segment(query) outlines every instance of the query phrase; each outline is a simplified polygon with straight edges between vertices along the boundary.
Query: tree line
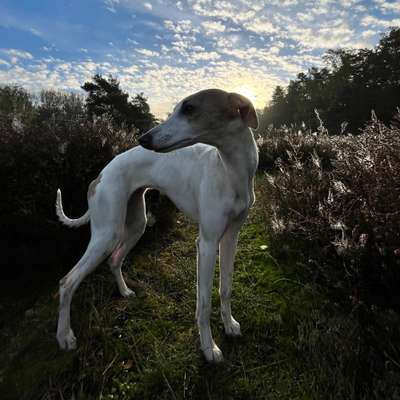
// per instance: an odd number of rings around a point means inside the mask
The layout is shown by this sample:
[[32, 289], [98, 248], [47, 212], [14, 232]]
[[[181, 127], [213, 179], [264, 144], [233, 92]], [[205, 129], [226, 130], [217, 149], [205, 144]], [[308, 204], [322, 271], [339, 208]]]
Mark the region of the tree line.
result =
[[13, 117], [14, 124], [26, 125], [47, 123], [60, 124], [65, 124], [72, 121], [91, 122], [102, 118], [111, 124], [113, 128], [130, 130], [133, 134], [141, 134], [153, 127], [157, 122], [143, 93], [137, 94], [130, 99], [128, 94], [121, 89], [119, 81], [110, 74], [107, 78], [96, 73], [91, 80], [84, 83], [81, 87], [87, 94], [86, 98], [76, 94], [50, 90], [44, 90], [35, 96], [29, 93], [22, 87], [10, 85], [0, 87], [0, 117], [5, 118]]
[[296, 79], [292, 80], [287, 87], [277, 86], [274, 91], [271, 101], [264, 109], [261, 121], [261, 132], [266, 130], [270, 126], [279, 127], [283, 125], [300, 125], [304, 124], [312, 129], [316, 129], [319, 124], [314, 112], [317, 110], [327, 129], [333, 133], [347, 132], [356, 133], [370, 118], [373, 109], [379, 119], [386, 123], [390, 122], [400, 104], [400, 28], [396, 28], [383, 35], [377, 45], [371, 49], [341, 49], [329, 50], [324, 57], [325, 67], [321, 68], [312, 67], [307, 73], [299, 73]]

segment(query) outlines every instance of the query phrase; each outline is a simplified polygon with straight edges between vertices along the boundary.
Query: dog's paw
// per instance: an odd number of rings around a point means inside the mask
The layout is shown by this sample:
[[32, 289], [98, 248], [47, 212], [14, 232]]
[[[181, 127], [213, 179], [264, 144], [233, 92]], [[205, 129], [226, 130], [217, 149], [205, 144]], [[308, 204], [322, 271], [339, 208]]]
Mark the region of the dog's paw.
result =
[[218, 363], [222, 363], [224, 360], [223, 355], [221, 351], [215, 343], [213, 343], [213, 346], [202, 350], [205, 358], [208, 362], [218, 364]]
[[241, 332], [240, 325], [234, 318], [231, 318], [231, 320], [229, 323], [225, 324], [225, 334], [228, 336], [232, 337], [236, 337], [241, 336]]
[[128, 288], [124, 289], [126, 290], [121, 290], [120, 292], [123, 297], [135, 297], [136, 295], [136, 293], [132, 290]]
[[77, 345], [76, 337], [71, 329], [69, 329], [69, 330], [66, 334], [64, 333], [57, 334], [57, 340], [61, 349], [66, 350], [72, 350], [76, 349]]

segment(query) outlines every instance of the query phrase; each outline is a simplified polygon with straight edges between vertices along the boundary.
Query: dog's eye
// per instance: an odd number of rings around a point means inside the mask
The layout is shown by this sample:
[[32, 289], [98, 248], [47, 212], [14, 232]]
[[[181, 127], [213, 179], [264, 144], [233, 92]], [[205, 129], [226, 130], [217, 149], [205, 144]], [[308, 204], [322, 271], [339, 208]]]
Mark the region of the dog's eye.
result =
[[192, 104], [183, 104], [182, 109], [182, 113], [188, 115], [192, 114], [194, 112], [195, 108]]

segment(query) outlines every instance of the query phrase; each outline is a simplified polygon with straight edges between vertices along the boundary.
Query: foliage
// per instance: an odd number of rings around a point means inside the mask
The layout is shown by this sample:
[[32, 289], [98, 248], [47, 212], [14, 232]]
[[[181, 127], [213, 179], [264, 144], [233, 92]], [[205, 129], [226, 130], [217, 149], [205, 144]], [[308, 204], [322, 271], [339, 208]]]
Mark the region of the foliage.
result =
[[117, 80], [110, 75], [107, 79], [96, 73], [90, 81], [86, 82], [82, 87], [88, 94], [86, 101], [88, 114], [90, 118], [102, 116], [106, 116], [119, 128], [126, 126], [130, 129], [136, 128], [139, 133], [144, 133], [155, 125], [157, 121], [152, 113], [146, 99], [142, 94], [137, 94], [130, 102], [128, 99], [130, 95], [121, 89]]
[[371, 49], [348, 50], [344, 49], [330, 50], [325, 57], [326, 67], [320, 69], [313, 67], [306, 73], [300, 73], [296, 80], [292, 80], [286, 89], [279, 86], [275, 89], [271, 103], [265, 108], [261, 121], [262, 133], [271, 123], [276, 127], [286, 124], [294, 124], [298, 126], [304, 123], [313, 129], [317, 127], [313, 112], [317, 108], [330, 133], [337, 133], [342, 130], [344, 121], [348, 125], [346, 130], [356, 134], [369, 118], [370, 110], [374, 109], [381, 120], [387, 123], [391, 120], [399, 104], [400, 80], [400, 28], [396, 28], [384, 35], [377, 46]]
[[24, 120], [28, 120], [33, 115], [34, 111], [34, 107], [32, 101], [31, 95], [24, 89], [18, 86], [4, 86], [0, 88], [0, 111], [2, 115], [17, 115], [24, 118]]
[[[323, 255], [336, 260], [335, 265], [345, 261], [345, 270], [335, 268], [342, 278], [331, 277], [330, 285], [342, 285], [347, 291], [346, 295], [352, 295], [355, 290], [362, 299], [374, 303], [378, 301], [380, 291], [386, 299], [391, 292], [393, 296], [392, 301], [397, 302], [395, 292], [400, 276], [396, 277], [397, 254], [400, 241], [398, 229], [400, 218], [397, 208], [400, 195], [400, 158], [400, 132], [396, 127], [389, 128], [374, 119], [364, 130], [363, 135], [332, 138], [326, 135], [316, 136], [312, 139], [295, 134], [293, 140], [287, 135], [282, 136], [280, 146], [287, 146], [287, 160], [278, 159], [279, 174], [267, 176], [270, 182], [268, 194], [267, 212], [272, 221], [273, 232], [291, 236], [301, 242], [312, 243], [322, 250]], [[322, 162], [321, 157], [334, 156], [329, 162]], [[374, 290], [372, 295], [370, 283], [374, 281]], [[314, 143], [314, 149], [310, 150], [310, 143]], [[305, 147], [309, 154], [302, 152]], [[321, 267], [322, 274], [325, 267]]]
[[[0, 236], [3, 246], [2, 255], [4, 263], [16, 266], [2, 270], [5, 286], [12, 281], [14, 286], [30, 279], [32, 275], [61, 274], [72, 265], [83, 251], [88, 239], [88, 226], [73, 231], [61, 226], [55, 215], [54, 206], [57, 187], [62, 189], [66, 213], [72, 216], [82, 215], [87, 208], [86, 194], [88, 185], [115, 155], [136, 145], [135, 130], [118, 129], [104, 117], [92, 121], [87, 118], [85, 103], [81, 97], [74, 94], [50, 91], [42, 91], [37, 101], [33, 102], [29, 94], [22, 89], [11, 87], [3, 87], [0, 92], [1, 103], [4, 107], [0, 112], [0, 183], [3, 193], [0, 203], [0, 215], [1, 219]], [[163, 226], [170, 226], [174, 214], [172, 204], [156, 194], [149, 194], [151, 209]], [[50, 240], [55, 246], [47, 246]], [[19, 270], [20, 274], [15, 274], [15, 268]], [[14, 254], [19, 254], [17, 260]]]
[[77, 94], [51, 90], [42, 90], [39, 95], [39, 101], [35, 108], [36, 114], [35, 112], [36, 117], [35, 121], [36, 125], [41, 126], [45, 125], [49, 129], [54, 129], [59, 131], [63, 129], [68, 129], [71, 123], [73, 124], [78, 124], [88, 122], [86, 116], [86, 111], [83, 97]]
[[293, 126], [289, 127], [284, 126], [280, 129], [272, 127], [265, 132], [264, 136], [260, 137], [257, 141], [259, 149], [259, 170], [272, 170], [276, 168], [278, 162], [287, 162], [294, 151], [300, 157], [299, 161], [306, 162], [310, 159], [311, 155], [316, 151], [320, 158], [321, 162], [325, 168], [331, 168], [331, 160], [335, 158], [336, 153], [331, 143], [334, 140], [341, 141], [345, 140], [337, 136], [327, 140], [321, 140], [322, 135], [325, 131], [321, 125], [318, 131], [313, 132], [304, 125], [298, 128]]
[[305, 322], [301, 345], [308, 355], [323, 381], [319, 390], [326, 388], [326, 397], [331, 398], [360, 398], [374, 392], [374, 398], [393, 398], [400, 388], [392, 383], [399, 378], [398, 363], [400, 351], [397, 325], [400, 321], [400, 303], [398, 295], [400, 280], [400, 236], [399, 232], [400, 216], [398, 208], [400, 193], [400, 130], [397, 126], [388, 127], [378, 121], [373, 113], [373, 119], [358, 136], [329, 136], [327, 132], [314, 135], [287, 130], [279, 136], [276, 131], [272, 140], [280, 142], [274, 146], [265, 146], [264, 151], [279, 148], [284, 157], [275, 158], [276, 169], [267, 175], [264, 188], [266, 198], [265, 209], [271, 243], [278, 256], [290, 254], [298, 258], [299, 267], [326, 300], [312, 322]]

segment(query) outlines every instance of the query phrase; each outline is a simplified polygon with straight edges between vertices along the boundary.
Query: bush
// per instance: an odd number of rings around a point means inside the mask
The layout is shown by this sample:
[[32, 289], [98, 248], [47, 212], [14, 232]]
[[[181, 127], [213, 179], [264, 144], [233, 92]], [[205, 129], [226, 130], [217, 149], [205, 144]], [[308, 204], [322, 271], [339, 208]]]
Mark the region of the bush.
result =
[[54, 206], [57, 187], [63, 188], [66, 212], [74, 216], [79, 216], [87, 209], [86, 194], [88, 184], [113, 157], [115, 151], [122, 150], [129, 146], [129, 141], [111, 132], [104, 121], [94, 124], [85, 122], [71, 121], [64, 126], [58, 125], [47, 125], [44, 121], [36, 122], [32, 125], [15, 128], [8, 117], [3, 117], [0, 122], [0, 183], [3, 191], [0, 203], [1, 227], [0, 235], [4, 246], [3, 259], [9, 267], [4, 273], [14, 280], [29, 279], [34, 271], [38, 274], [51, 270], [59, 274], [65, 269], [66, 265], [76, 261], [76, 255], [83, 250], [87, 243], [88, 235], [88, 228], [70, 232], [57, 221]]
[[[90, 182], [96, 178], [102, 168], [117, 154], [130, 148], [136, 144], [136, 130], [116, 129], [106, 118], [99, 118], [93, 122], [88, 119], [82, 98], [75, 95], [49, 91], [41, 93], [39, 104], [29, 106], [30, 99], [22, 89], [7, 90], [3, 88], [0, 92], [0, 96], [13, 98], [19, 95], [24, 101], [24, 107], [0, 110], [0, 184], [2, 188], [2, 196], [0, 200], [0, 211], [1, 221], [0, 236], [4, 246], [3, 257], [4, 265], [11, 266], [5, 272], [11, 279], [29, 281], [33, 273], [53, 273], [59, 276], [73, 265], [86, 247], [89, 235], [89, 227], [71, 231], [60, 224], [56, 218], [54, 205], [57, 187], [62, 189], [66, 214], [75, 217], [82, 215], [87, 209], [87, 189]], [[154, 214], [159, 214], [158, 209], [164, 210], [173, 215], [171, 204], [156, 194], [152, 194], [150, 204]], [[171, 218], [163, 223], [170, 224]]]
[[[312, 259], [318, 271], [318, 277], [323, 278], [326, 286], [343, 290], [344, 297], [351, 296], [356, 300], [366, 301], [371, 304], [385, 304], [400, 307], [400, 300], [397, 295], [397, 288], [400, 281], [400, 276], [397, 270], [400, 263], [400, 234], [398, 228], [400, 221], [400, 214], [398, 210], [400, 194], [400, 130], [394, 126], [390, 128], [374, 120], [364, 128], [363, 135], [331, 138], [325, 134], [312, 137], [295, 135], [294, 140], [285, 135], [279, 146], [286, 147], [287, 160], [277, 159], [278, 174], [267, 176], [269, 182], [267, 194], [269, 200], [266, 211], [271, 222], [272, 234], [282, 239], [288, 236], [307, 247], [313, 246]], [[327, 267], [331, 262], [335, 265], [334, 269]], [[343, 268], [336, 268], [339, 263]]]
[[268, 129], [261, 138], [258, 139], [259, 155], [259, 170], [272, 170], [276, 168], [278, 163], [283, 162], [287, 162], [291, 156], [293, 152], [297, 155], [302, 163], [307, 163], [316, 150], [325, 169], [331, 167], [331, 160], [335, 158], [335, 151], [332, 145], [332, 140], [336, 140], [340, 137], [333, 137], [329, 138], [324, 134], [324, 130], [313, 132], [309, 130], [303, 125], [300, 129], [293, 126], [289, 127], [284, 127], [279, 129], [273, 128]]
[[271, 151], [269, 165], [271, 169], [273, 159], [275, 168], [265, 176], [264, 187], [266, 197], [265, 210], [269, 223], [268, 230], [276, 255], [292, 255], [300, 268], [298, 272], [314, 283], [325, 302], [314, 321], [303, 329], [300, 342], [317, 371], [326, 371], [320, 374], [331, 398], [392, 398], [399, 393], [393, 382], [400, 377], [397, 369], [400, 356], [398, 325], [400, 321], [400, 300], [398, 293], [400, 282], [400, 213], [399, 209], [400, 189], [400, 130], [396, 122], [389, 128], [380, 122], [374, 116], [359, 136], [328, 136], [326, 132], [313, 135], [288, 130], [267, 139], [269, 146], [262, 144], [261, 151]]

